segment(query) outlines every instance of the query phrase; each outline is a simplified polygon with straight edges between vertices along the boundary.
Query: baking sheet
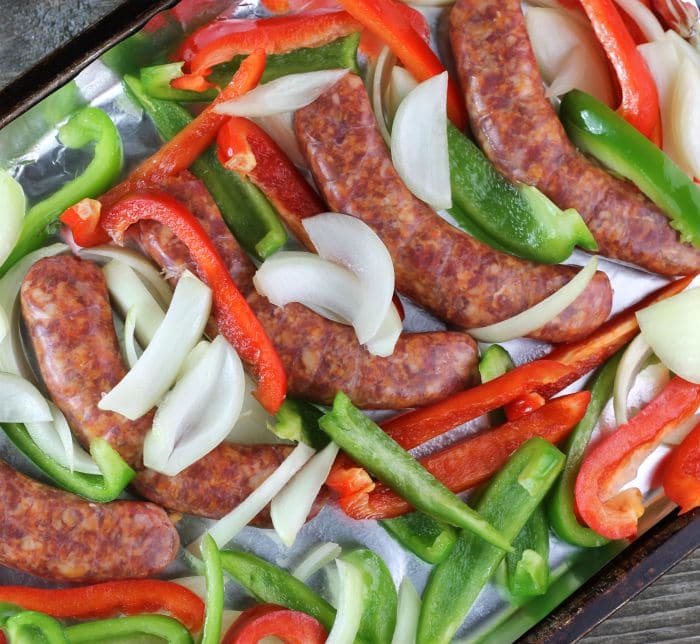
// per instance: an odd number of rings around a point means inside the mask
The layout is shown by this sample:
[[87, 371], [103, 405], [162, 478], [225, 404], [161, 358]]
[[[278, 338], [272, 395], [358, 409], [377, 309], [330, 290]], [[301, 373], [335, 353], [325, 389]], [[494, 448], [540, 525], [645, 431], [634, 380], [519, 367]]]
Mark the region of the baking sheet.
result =
[[[61, 184], [77, 175], [91, 157], [90, 152], [66, 150], [56, 140], [57, 125], [82, 105], [88, 104], [105, 109], [117, 126], [124, 142], [125, 174], [160, 145], [160, 140], [147, 117], [124, 93], [118, 76], [100, 59], [84, 69], [75, 80], [0, 131], [0, 166], [8, 168], [23, 186], [31, 203], [55, 191]], [[375, 551], [385, 560], [397, 585], [406, 574], [421, 592], [431, 568], [404, 550], [374, 521], [352, 521], [335, 506], [328, 506], [304, 528], [292, 549], [283, 546], [273, 531], [247, 527], [232, 544], [251, 551], [285, 568], [293, 567], [311, 547], [321, 541], [334, 541], [344, 546], [363, 545]], [[549, 594], [553, 597], [574, 589], [622, 548], [619, 544], [596, 553], [579, 551], [551, 536], [551, 560], [553, 571], [560, 576]], [[614, 289], [614, 313], [625, 308], [665, 282], [662, 278], [601, 258], [600, 268], [608, 274]], [[472, 641], [490, 625], [510, 620], [514, 610], [491, 585], [482, 593], [457, 636]], [[650, 487], [652, 470], [666, 451], [662, 447], [642, 468], [636, 482], [644, 491], [651, 508], [644, 516], [641, 527], [646, 530], [671, 511], [673, 506]], [[198, 1], [207, 12], [223, 11], [226, 15], [245, 16], [265, 13], [253, 2]], [[405, 328], [413, 331], [443, 329], [445, 325], [404, 299], [406, 307]], [[504, 344], [518, 364], [545, 355], [549, 347], [541, 342], [521, 340]], [[39, 478], [45, 478], [1, 435], [0, 456], [19, 469]], [[483, 426], [484, 420], [477, 420], [429, 443], [420, 449], [434, 449]], [[160, 30], [152, 28], [152, 54], [159, 55], [168, 34], [178, 32], [171, 20], [161, 22]], [[50, 586], [47, 582], [0, 567], [0, 583], [21, 583]], [[206, 522], [186, 517], [179, 527], [185, 545], [199, 535]], [[241, 608], [251, 602], [239, 586], [232, 582], [226, 586], [230, 607]], [[332, 588], [322, 572], [310, 580], [316, 588], [328, 593]], [[137, 45], [123, 44], [117, 61], [127, 60]], [[577, 250], [568, 262], [583, 265], [589, 256]], [[183, 563], [173, 564], [166, 577], [187, 573]], [[435, 24], [442, 10], [433, 8], [427, 11], [429, 19]], [[580, 388], [582, 383], [576, 383], [569, 390]], [[197, 4], [187, 0], [179, 6]], [[522, 631], [530, 626], [532, 622], [522, 624]], [[548, 599], [538, 598], [539, 604], [546, 603]], [[141, 40], [138, 53], [144, 54]], [[586, 565], [580, 566], [582, 557]]]

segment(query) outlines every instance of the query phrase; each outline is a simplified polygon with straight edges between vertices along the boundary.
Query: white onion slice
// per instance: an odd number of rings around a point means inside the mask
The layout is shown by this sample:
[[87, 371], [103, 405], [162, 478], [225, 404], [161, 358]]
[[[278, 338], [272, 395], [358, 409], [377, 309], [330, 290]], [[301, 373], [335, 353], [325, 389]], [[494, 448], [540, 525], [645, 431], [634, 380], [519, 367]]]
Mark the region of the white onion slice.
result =
[[22, 187], [6, 170], [0, 169], [0, 265], [2, 265], [10, 254], [20, 236], [26, 209], [26, 200]]
[[525, 13], [526, 24], [539, 69], [544, 81], [549, 87], [548, 96], [558, 96], [572, 89], [576, 88], [591, 94], [609, 106], [613, 106], [614, 94], [607, 59], [589, 24], [580, 20], [575, 13], [558, 8], [540, 7], [531, 7]]
[[664, 36], [664, 30], [661, 24], [652, 11], [639, 0], [615, 0], [615, 2], [636, 24], [644, 36], [650, 41], [658, 40]]
[[348, 73], [347, 69], [325, 70], [296, 74], [287, 75], [255, 88], [238, 98], [218, 104], [214, 109], [218, 113], [233, 116], [258, 117], [294, 111], [311, 103]]
[[374, 64], [371, 76], [370, 91], [370, 99], [379, 130], [387, 145], [391, 145], [391, 137], [387, 124], [383, 101], [384, 92], [390, 77], [389, 74], [396, 62], [396, 58], [389, 47], [385, 46], [381, 51]]
[[685, 291], [637, 312], [637, 318], [642, 335], [658, 358], [674, 373], [693, 383], [700, 384], [700, 335], [697, 331], [697, 325], [700, 318], [700, 288], [696, 287]]
[[381, 357], [387, 357], [393, 354], [397, 342], [403, 331], [403, 324], [400, 316], [396, 308], [392, 303], [378, 331], [365, 345], [369, 353]]
[[318, 254], [323, 258], [341, 265], [351, 271], [359, 280], [361, 297], [358, 309], [352, 319], [359, 342], [365, 344], [376, 335], [385, 319], [391, 304], [394, 290], [395, 277], [392, 259], [386, 247], [379, 237], [366, 223], [355, 217], [337, 213], [325, 213], [304, 219], [303, 225]]
[[156, 412], [151, 430], [146, 437], [144, 444], [144, 465], [167, 476], [175, 476], [208, 453], [223, 441], [235, 425], [241, 410], [245, 388], [243, 368], [239, 356], [220, 334], [207, 348], [206, 352], [165, 397]]
[[295, 567], [291, 574], [300, 581], [305, 582], [317, 572], [336, 559], [342, 553], [342, 549], [337, 543], [331, 542], [327, 542], [319, 544], [309, 551], [302, 561]]
[[675, 152], [678, 156], [681, 167], [694, 177], [700, 177], [700, 68], [686, 57], [681, 60], [671, 101], [671, 114], [670, 119]]
[[299, 167], [306, 167], [307, 163], [302, 153], [294, 130], [293, 119], [293, 112], [284, 112], [282, 113], [254, 118], [255, 122], [267, 132], [280, 147], [294, 164]]
[[397, 616], [396, 625], [392, 639], [392, 644], [414, 644], [416, 641], [418, 622], [421, 606], [421, 599], [409, 578], [405, 575], [400, 584], [398, 595]]
[[391, 137], [391, 148], [392, 160], [398, 173], [411, 192], [437, 210], [450, 208], [452, 203], [449, 160], [447, 140], [447, 116], [446, 107], [448, 72], [443, 72], [421, 83], [405, 97], [399, 106], [393, 121]]
[[483, 342], [503, 342], [525, 336], [546, 324], [560, 314], [580, 296], [593, 278], [597, 270], [598, 262], [596, 257], [592, 257], [583, 269], [576, 274], [573, 279], [557, 291], [534, 306], [506, 320], [480, 328], [470, 329], [469, 333], [476, 339]]
[[271, 518], [275, 530], [285, 545], [291, 547], [296, 539], [298, 533], [304, 524], [312, 508], [314, 502], [329, 473], [337, 455], [339, 448], [336, 444], [331, 442], [322, 450], [313, 456], [309, 461], [291, 480], [280, 493], [275, 496], [271, 504]]
[[9, 373], [0, 373], [0, 422], [16, 423], [37, 422], [51, 422], [53, 418], [47, 401], [33, 384], [20, 376]]
[[391, 123], [400, 104], [405, 98], [418, 84], [416, 80], [408, 70], [403, 67], [395, 66], [391, 70], [391, 74], [385, 97], [386, 111]]
[[274, 419], [268, 413], [252, 395], [258, 386], [246, 373], [245, 378], [245, 390], [241, 412], [235, 425], [225, 440], [233, 443], [245, 445], [270, 444], [285, 442], [268, 429], [268, 424]]
[[9, 328], [9, 323], [8, 318], [2, 306], [0, 306], [0, 344], [2, 343], [7, 335]]
[[628, 422], [628, 396], [634, 382], [644, 363], [652, 356], [653, 352], [641, 333], [628, 346], [621, 359], [615, 376], [613, 392], [613, 407], [617, 424], [621, 425]]
[[143, 255], [132, 250], [109, 245], [80, 249], [78, 255], [84, 259], [89, 259], [98, 263], [102, 264], [109, 260], [116, 260], [130, 266], [142, 279], [151, 292], [162, 306], [167, 307], [173, 296], [173, 291], [161, 274]]
[[138, 305], [134, 305], [128, 312], [124, 321], [123, 340], [122, 352], [127, 365], [131, 370], [135, 365], [139, 358], [139, 352], [136, 344], [135, 333], [137, 325], [137, 318], [139, 314]]
[[202, 575], [194, 575], [168, 580], [186, 588], [198, 596], [204, 601], [206, 598], [206, 578]]
[[178, 283], [170, 306], [164, 320], [150, 343], [135, 365], [117, 385], [101, 399], [98, 405], [100, 409], [119, 413], [132, 420], [141, 417], [158, 403], [175, 381], [179, 369], [187, 354], [200, 339], [209, 317], [211, 306], [211, 289], [189, 272], [185, 272]]
[[[222, 548], [238, 534], [282, 489], [289, 481], [315, 453], [314, 449], [300, 442], [281, 465], [255, 490], [240, 504], [229, 513], [214, 524], [208, 531], [218, 546]], [[197, 549], [199, 540], [193, 545]]]
[[33, 382], [35, 381], [33, 371], [27, 360], [23, 347], [20, 332], [19, 315], [20, 315], [18, 298], [23, 280], [30, 269], [38, 260], [68, 251], [68, 246], [61, 243], [56, 243], [28, 254], [13, 266], [0, 280], [0, 306], [8, 316], [9, 330], [4, 340], [0, 341], [0, 370], [22, 376]]
[[340, 580], [339, 586], [340, 590], [336, 616], [330, 633], [325, 644], [353, 644], [358, 631], [363, 611], [365, 591], [363, 576], [360, 570], [353, 565], [337, 558], [336, 563]]

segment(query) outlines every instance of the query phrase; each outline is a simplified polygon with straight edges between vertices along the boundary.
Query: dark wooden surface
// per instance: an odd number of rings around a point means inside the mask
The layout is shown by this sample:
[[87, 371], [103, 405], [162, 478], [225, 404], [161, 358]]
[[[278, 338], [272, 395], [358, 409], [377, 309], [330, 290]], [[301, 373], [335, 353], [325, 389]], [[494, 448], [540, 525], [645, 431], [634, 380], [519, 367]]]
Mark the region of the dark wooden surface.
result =
[[[618, 644], [634, 644], [664, 642], [700, 642], [700, 549], [678, 565], [592, 632], [585, 640], [591, 644], [614, 642]], [[51, 50], [103, 16], [119, 4], [118, 0], [0, 0], [0, 66], [0, 87], [5, 85]]]

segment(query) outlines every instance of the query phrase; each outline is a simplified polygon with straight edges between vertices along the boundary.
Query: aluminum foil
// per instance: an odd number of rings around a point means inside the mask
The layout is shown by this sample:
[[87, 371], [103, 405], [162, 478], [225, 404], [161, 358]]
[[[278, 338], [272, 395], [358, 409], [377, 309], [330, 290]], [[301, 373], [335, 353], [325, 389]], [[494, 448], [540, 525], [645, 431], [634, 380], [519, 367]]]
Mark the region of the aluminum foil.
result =
[[[175, 12], [166, 12], [151, 22], [148, 37], [141, 33], [84, 69], [76, 79], [0, 131], [0, 167], [8, 168], [23, 186], [30, 202], [41, 199], [78, 174], [89, 160], [90, 152], [67, 150], [56, 141], [57, 127], [74, 111], [87, 104], [104, 109], [117, 126], [124, 142], [125, 161], [124, 175], [160, 146], [160, 140], [150, 121], [125, 93], [118, 71], [136, 71], [130, 65], [154, 64], [185, 30], [218, 14], [241, 17], [264, 13], [255, 0], [232, 2], [225, 0], [183, 0]], [[384, 559], [397, 586], [407, 574], [418, 590], [422, 592], [431, 568], [399, 546], [375, 521], [353, 521], [334, 505], [329, 505], [303, 528], [292, 549], [285, 547], [273, 531], [246, 527], [231, 545], [251, 551], [284, 568], [292, 568], [317, 542], [332, 541], [348, 547], [363, 545], [371, 549]], [[623, 544], [615, 544], [597, 551], [580, 551], [551, 536], [551, 562], [555, 580], [546, 596], [523, 608], [512, 607], [492, 584], [485, 588], [457, 635], [465, 641], [478, 641], [487, 630], [500, 623], [500, 629], [492, 641], [502, 642], [515, 638], [551, 610], [622, 549]], [[599, 268], [607, 273], [614, 288], [614, 312], [620, 311], [666, 282], [662, 278], [619, 263], [601, 259]], [[634, 483], [644, 491], [649, 507], [640, 524], [641, 533], [674, 509], [651, 484], [652, 472], [668, 450], [662, 447], [644, 465]], [[445, 329], [445, 325], [404, 299], [406, 311], [405, 328], [412, 331]], [[549, 349], [545, 343], [517, 339], [504, 345], [519, 364], [541, 357]], [[46, 479], [0, 432], [0, 456], [18, 469], [40, 479]], [[436, 449], [484, 426], [485, 419], [478, 419], [421, 447], [421, 452]], [[50, 583], [0, 566], [0, 584], [19, 583], [51, 587]], [[185, 545], [202, 533], [205, 521], [186, 516], [178, 526]], [[228, 607], [242, 608], [252, 603], [240, 586], [230, 581], [227, 585]], [[318, 573], [309, 581], [318, 591], [333, 595], [332, 572]], [[187, 566], [179, 560], [163, 576], [170, 577], [188, 574]], [[425, 15], [433, 25], [439, 24], [441, 9], [428, 8]], [[589, 256], [577, 250], [567, 263], [585, 264]], [[583, 386], [583, 380], [568, 389], [575, 390]]]

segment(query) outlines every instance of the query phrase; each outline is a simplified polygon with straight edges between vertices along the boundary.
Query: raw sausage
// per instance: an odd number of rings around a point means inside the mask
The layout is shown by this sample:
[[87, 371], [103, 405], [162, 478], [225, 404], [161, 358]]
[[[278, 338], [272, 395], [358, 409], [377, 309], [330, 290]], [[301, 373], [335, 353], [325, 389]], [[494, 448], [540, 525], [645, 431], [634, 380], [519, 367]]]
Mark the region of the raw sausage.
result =
[[[359, 345], [351, 328], [325, 319], [298, 303], [277, 308], [255, 291], [252, 281], [255, 268], [228, 230], [215, 204], [202, 184], [187, 173], [163, 183], [161, 187], [188, 206], [201, 222], [229, 267], [229, 271], [277, 348], [287, 372], [290, 393], [322, 403], [330, 403], [338, 390], [343, 390], [358, 406], [366, 408], [400, 409], [428, 404], [460, 389], [473, 385], [477, 380], [477, 353], [474, 341], [464, 333], [446, 332], [403, 334], [397, 344], [393, 355], [387, 358], [373, 357]], [[167, 276], [177, 278], [186, 267], [195, 270], [186, 248], [168, 229], [155, 222], [145, 221], [129, 228], [129, 239], [163, 267]]]
[[700, 271], [700, 249], [680, 242], [678, 233], [672, 229], [663, 213], [629, 182], [618, 180], [592, 164], [571, 144], [545, 95], [544, 88], [530, 44], [519, 0], [459, 0], [453, 8], [450, 19], [450, 38], [473, 130], [486, 154], [501, 172], [510, 179], [534, 185], [547, 195], [561, 208], [576, 208], [587, 223], [603, 255], [632, 263], [657, 273], [670, 276]]
[[[332, 210], [354, 215], [369, 224], [385, 243], [394, 261], [397, 289], [447, 322], [464, 328], [479, 327], [506, 319], [534, 305], [569, 281], [577, 271], [574, 267], [538, 265], [494, 250], [452, 226], [410, 193], [394, 169], [386, 146], [380, 135], [364, 86], [358, 76], [348, 74], [312, 104], [298, 111], [295, 116], [296, 133], [318, 186]], [[531, 336], [552, 342], [568, 341], [586, 336], [606, 320], [611, 308], [611, 289], [605, 274], [599, 272], [582, 295], [560, 315]]]
[[164, 510], [151, 503], [128, 501], [116, 501], [105, 504], [91, 503], [72, 494], [32, 480], [0, 460], [0, 486], [3, 496], [0, 506], [0, 564], [55, 581], [68, 582], [92, 582], [150, 576], [164, 569], [175, 559], [179, 546], [178, 534]]

